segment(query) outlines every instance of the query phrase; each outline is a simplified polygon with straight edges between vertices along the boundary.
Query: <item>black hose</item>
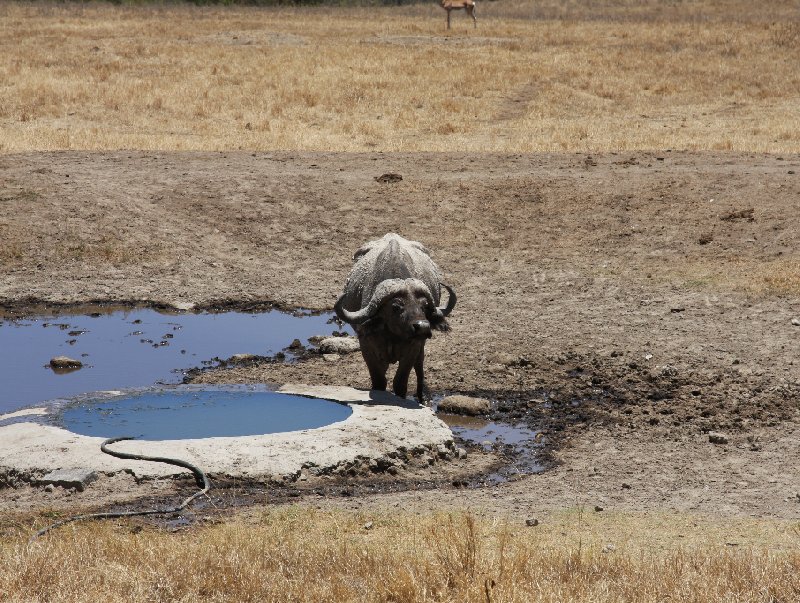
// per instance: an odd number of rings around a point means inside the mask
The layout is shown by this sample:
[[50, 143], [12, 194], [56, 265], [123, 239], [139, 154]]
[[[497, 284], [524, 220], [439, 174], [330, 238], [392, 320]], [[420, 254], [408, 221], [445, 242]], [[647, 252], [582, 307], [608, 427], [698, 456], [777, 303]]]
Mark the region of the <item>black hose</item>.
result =
[[203, 471], [193, 464], [183, 460], [164, 457], [157, 457], [113, 451], [107, 448], [108, 445], [121, 441], [135, 439], [132, 437], [124, 436], [105, 440], [101, 445], [101, 451], [117, 458], [167, 463], [189, 469], [194, 475], [197, 485], [202, 489], [184, 500], [179, 506], [169, 509], [157, 509], [141, 511], [106, 512], [86, 514], [74, 516], [61, 520], [35, 533], [29, 540], [29, 544], [39, 537], [56, 528], [71, 522], [89, 519], [110, 518], [164, 514], [164, 515], [178, 513], [196, 498], [208, 492], [211, 487], [211, 482]]

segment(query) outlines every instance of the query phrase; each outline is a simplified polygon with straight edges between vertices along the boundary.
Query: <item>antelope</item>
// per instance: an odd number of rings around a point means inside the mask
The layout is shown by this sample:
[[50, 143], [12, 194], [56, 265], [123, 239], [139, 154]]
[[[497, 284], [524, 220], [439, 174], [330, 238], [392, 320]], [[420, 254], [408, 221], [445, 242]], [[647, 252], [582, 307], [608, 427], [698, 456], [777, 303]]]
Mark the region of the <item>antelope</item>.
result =
[[475, 0], [441, 0], [441, 6], [447, 13], [447, 29], [451, 29], [450, 20], [450, 14], [452, 10], [465, 10], [468, 16], [472, 17], [475, 29], [477, 27], [477, 23], [475, 15]]

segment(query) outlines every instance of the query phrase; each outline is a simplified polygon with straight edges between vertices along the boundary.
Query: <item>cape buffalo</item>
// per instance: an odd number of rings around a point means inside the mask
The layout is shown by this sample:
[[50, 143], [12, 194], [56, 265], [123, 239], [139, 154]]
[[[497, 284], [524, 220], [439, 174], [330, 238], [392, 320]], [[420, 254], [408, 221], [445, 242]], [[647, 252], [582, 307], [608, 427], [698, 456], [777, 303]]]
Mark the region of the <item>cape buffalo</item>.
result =
[[[367, 243], [354, 254], [354, 265], [345, 285], [344, 292], [335, 304], [335, 311], [342, 320], [353, 325], [358, 336], [363, 356], [370, 374], [373, 389], [385, 391], [387, 384], [386, 373], [390, 363], [399, 363], [393, 383], [393, 392], [400, 397], [406, 397], [410, 372], [413, 366], [417, 379], [417, 398], [423, 402], [424, 376], [423, 368], [425, 343], [434, 330], [446, 331], [450, 328], [446, 319], [456, 304], [456, 295], [452, 288], [443, 283], [439, 269], [430, 257], [428, 250], [418, 242], [408, 240], [390, 232], [379, 239]], [[450, 293], [446, 306], [439, 307], [442, 286]]]

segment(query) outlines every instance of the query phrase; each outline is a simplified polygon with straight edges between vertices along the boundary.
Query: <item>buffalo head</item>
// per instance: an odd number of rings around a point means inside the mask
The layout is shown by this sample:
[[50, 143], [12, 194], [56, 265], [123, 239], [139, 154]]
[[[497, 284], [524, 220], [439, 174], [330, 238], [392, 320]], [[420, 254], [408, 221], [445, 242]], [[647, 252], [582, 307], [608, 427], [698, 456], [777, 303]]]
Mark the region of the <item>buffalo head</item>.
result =
[[340, 297], [335, 306], [336, 314], [344, 321], [356, 326], [358, 333], [365, 333], [381, 327], [394, 337], [400, 339], [426, 339], [431, 337], [434, 329], [445, 331], [449, 328], [446, 319], [456, 304], [456, 296], [452, 288], [445, 284], [441, 285], [450, 293], [446, 307], [436, 307], [432, 293], [421, 280], [410, 278], [406, 279], [388, 279], [381, 282], [376, 288], [367, 305], [358, 311], [352, 312], [343, 308], [344, 296]]

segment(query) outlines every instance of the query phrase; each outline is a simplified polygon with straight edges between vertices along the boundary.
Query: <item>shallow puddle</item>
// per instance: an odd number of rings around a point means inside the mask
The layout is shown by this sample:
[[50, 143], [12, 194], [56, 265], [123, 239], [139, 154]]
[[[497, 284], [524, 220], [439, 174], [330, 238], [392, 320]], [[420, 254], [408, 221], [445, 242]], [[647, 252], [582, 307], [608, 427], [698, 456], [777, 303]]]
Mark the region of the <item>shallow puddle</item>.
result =
[[146, 440], [164, 440], [246, 436], [313, 429], [344, 420], [353, 412], [348, 406], [331, 401], [278, 393], [258, 388], [242, 387], [213, 390], [190, 388], [140, 392], [103, 400], [84, 402], [64, 409], [57, 420], [58, 424], [75, 433], [104, 438], [130, 436]]
[[[3, 318], [0, 323], [0, 414], [48, 400], [69, 397], [88, 392], [180, 383], [186, 370], [196, 367], [212, 365], [215, 358], [228, 358], [236, 354], [272, 355], [287, 347], [297, 338], [305, 345], [309, 337], [332, 334], [339, 326], [330, 322], [333, 314], [297, 315], [274, 311], [253, 314], [236, 312], [214, 313], [162, 313], [152, 309], [127, 309], [104, 313], [100, 309], [88, 315], [63, 314], [20, 319]], [[67, 356], [81, 361], [84, 367], [76, 370], [54, 370], [49, 365], [50, 359], [57, 356]]]
[[500, 452], [511, 461], [497, 471], [485, 477], [484, 481], [490, 483], [506, 481], [515, 477], [543, 471], [545, 467], [538, 458], [545, 444], [539, 433], [523, 425], [514, 425], [490, 421], [475, 417], [439, 413], [437, 416], [447, 424], [455, 435], [467, 443], [481, 446], [487, 452]]

